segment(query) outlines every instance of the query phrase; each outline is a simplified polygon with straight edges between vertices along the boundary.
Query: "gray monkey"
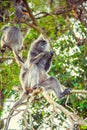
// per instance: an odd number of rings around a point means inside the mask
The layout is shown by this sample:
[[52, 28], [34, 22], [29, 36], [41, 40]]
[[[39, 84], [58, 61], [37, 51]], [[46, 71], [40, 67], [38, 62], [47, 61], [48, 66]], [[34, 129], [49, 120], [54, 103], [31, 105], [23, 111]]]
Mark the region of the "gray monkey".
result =
[[[21, 31], [15, 26], [8, 26], [3, 28], [3, 33], [1, 39], [1, 46], [2, 48], [1, 52], [5, 51], [6, 47], [13, 51], [13, 53], [17, 63], [20, 65], [20, 64], [24, 63], [21, 55], [23, 55], [19, 52], [21, 52], [21, 51], [23, 47], [23, 37]], [[20, 53], [20, 55], [18, 54]]]
[[60, 98], [61, 98], [66, 95], [70, 92], [70, 88], [66, 88], [62, 93], [61, 89], [62, 85], [60, 83], [57, 79], [57, 78], [49, 76], [47, 73], [47, 72], [49, 69], [51, 64], [51, 60], [53, 56], [53, 52], [51, 49], [49, 52], [50, 47], [48, 41], [41, 36], [36, 40], [34, 41], [30, 48], [30, 50], [29, 50], [27, 59], [23, 65], [22, 65], [20, 73], [20, 80], [23, 90], [23, 94], [19, 100], [15, 103], [11, 110], [9, 114], [5, 125], [4, 130], [8, 130], [9, 122], [11, 118], [12, 114], [13, 114], [15, 109], [13, 108], [16, 108], [21, 105], [21, 104], [27, 97], [30, 92], [31, 94], [33, 90], [42, 86], [47, 91], [49, 89], [53, 90], [59, 99]]
[[42, 86], [46, 90], [50, 89], [54, 91], [58, 98], [61, 98], [66, 95], [70, 92], [70, 88], [66, 88], [62, 93], [62, 86], [59, 81], [58, 81], [56, 77], [52, 77], [48, 75], [47, 71], [49, 70], [51, 64], [51, 60], [53, 55], [53, 51], [51, 49], [49, 52], [50, 47], [48, 41], [41, 36], [36, 40], [35, 40], [33, 44], [31, 45], [28, 55], [26, 62], [24, 63], [21, 69], [20, 76], [20, 80], [22, 87], [25, 92], [28, 92], [28, 88], [30, 91], [30, 88], [37, 88]]

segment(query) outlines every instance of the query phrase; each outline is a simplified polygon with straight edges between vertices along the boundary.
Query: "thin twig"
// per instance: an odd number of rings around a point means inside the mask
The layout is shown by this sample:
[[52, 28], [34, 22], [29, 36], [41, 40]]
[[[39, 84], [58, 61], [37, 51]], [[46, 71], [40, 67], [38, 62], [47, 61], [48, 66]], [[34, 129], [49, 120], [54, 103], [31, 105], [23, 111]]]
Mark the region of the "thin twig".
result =
[[67, 105], [67, 103], [69, 99], [69, 95], [67, 95], [67, 98], [65, 102], [65, 106], [70, 109], [74, 114], [75, 112], [71, 107]]
[[72, 90], [71, 93], [82, 93], [87, 94], [87, 90]]

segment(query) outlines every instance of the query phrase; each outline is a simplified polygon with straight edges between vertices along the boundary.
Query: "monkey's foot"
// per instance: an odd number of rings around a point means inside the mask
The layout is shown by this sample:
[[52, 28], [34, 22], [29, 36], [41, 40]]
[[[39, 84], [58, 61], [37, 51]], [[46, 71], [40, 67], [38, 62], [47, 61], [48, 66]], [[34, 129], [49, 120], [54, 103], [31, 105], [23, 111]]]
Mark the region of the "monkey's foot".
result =
[[35, 90], [32, 88], [26, 87], [26, 93], [29, 94], [33, 92]]
[[70, 89], [69, 87], [65, 89], [64, 92], [63, 91], [59, 97], [60, 98], [61, 98], [70, 93], [71, 89], [71, 87]]
[[66, 95], [70, 93], [71, 89], [72, 88], [67, 87], [69, 88], [66, 88], [62, 94]]

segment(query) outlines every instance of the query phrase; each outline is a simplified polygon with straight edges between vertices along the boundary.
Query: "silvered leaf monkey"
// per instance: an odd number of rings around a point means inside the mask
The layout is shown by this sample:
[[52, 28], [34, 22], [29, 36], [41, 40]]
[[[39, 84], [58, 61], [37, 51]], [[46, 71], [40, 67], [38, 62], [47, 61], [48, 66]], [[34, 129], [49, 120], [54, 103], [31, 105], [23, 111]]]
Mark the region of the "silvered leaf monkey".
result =
[[32, 93], [34, 89], [41, 87], [42, 87], [47, 91], [49, 89], [53, 90], [59, 99], [60, 98], [61, 98], [66, 95], [70, 92], [70, 88], [66, 88], [62, 93], [61, 89], [62, 85], [60, 83], [57, 79], [56, 77], [52, 77], [48, 75], [48, 71], [50, 67], [51, 63], [51, 60], [53, 56], [53, 50], [50, 50], [49, 52], [50, 47], [48, 42], [44, 37], [40, 36], [38, 39], [33, 42], [28, 53], [28, 55], [27, 59], [23, 65], [22, 65], [20, 73], [20, 80], [23, 90], [23, 94], [19, 100], [19, 101], [15, 103], [10, 112], [7, 119], [4, 130], [8, 130], [9, 120], [10, 122], [11, 117], [14, 112], [15, 108], [17, 108], [24, 100], [25, 99], [27, 98], [28, 94]]
[[30, 88], [35, 88], [35, 87], [37, 88], [42, 86], [46, 90], [50, 89], [54, 91], [58, 98], [61, 98], [66, 95], [70, 92], [70, 88], [66, 88], [62, 93], [61, 87], [62, 89], [62, 86], [59, 81], [58, 81], [56, 77], [52, 77], [47, 74], [49, 73], [47, 73], [49, 69], [51, 64], [51, 60], [53, 55], [53, 51], [51, 50], [49, 51], [50, 46], [49, 45], [48, 41], [47, 40], [42, 37], [44, 36], [40, 36], [37, 40], [35, 40], [33, 44], [32, 44], [28, 53], [28, 55], [27, 59], [23, 65], [21, 69], [20, 75], [20, 79], [22, 87], [25, 92], [28, 92], [28, 88], [30, 91]]
[[[6, 47], [13, 51], [14, 56], [18, 64], [24, 63], [23, 62], [22, 58], [19, 54], [21, 51], [23, 47], [23, 37], [21, 31], [15, 26], [7, 26], [9, 27], [5, 27], [3, 30], [3, 33], [1, 39], [1, 47], [4, 48], [5, 51]], [[2, 50], [3, 52], [3, 49]]]

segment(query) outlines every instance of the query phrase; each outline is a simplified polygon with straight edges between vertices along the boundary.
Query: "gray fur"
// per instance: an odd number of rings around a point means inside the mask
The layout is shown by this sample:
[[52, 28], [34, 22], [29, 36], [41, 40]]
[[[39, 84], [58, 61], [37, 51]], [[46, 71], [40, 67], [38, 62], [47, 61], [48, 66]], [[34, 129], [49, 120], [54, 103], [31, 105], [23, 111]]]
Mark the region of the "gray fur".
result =
[[[21, 84], [24, 91], [26, 91], [26, 88], [40, 87], [43, 86], [45, 88], [45, 90], [47, 90], [50, 89], [54, 91], [58, 98], [60, 98], [64, 96], [70, 92], [70, 89], [68, 88], [64, 90], [64, 92], [62, 92], [61, 87], [63, 86], [60, 84], [60, 82], [57, 80], [57, 78], [54, 77], [50, 77], [47, 72], [51, 64], [51, 59], [52, 59], [53, 53], [52, 50], [51, 51], [49, 50], [50, 49], [49, 43], [47, 42], [48, 41], [43, 38], [43, 37], [39, 37], [37, 40], [35, 40], [35, 42], [31, 46], [28, 54], [28, 56], [26, 61], [22, 67], [21, 69], [21, 72], [20, 72], [20, 81], [21, 81]], [[42, 50], [40, 46], [39, 43], [41, 43], [42, 44], [43, 43], [44, 45], [43, 45], [43, 49]], [[44, 40], [47, 43], [45, 44], [43, 42], [41, 43], [41, 41], [43, 41]], [[44, 69], [47, 68], [47, 69]]]
[[1, 46], [2, 48], [6, 48], [6, 47], [12, 50], [14, 54], [14, 56], [18, 64], [19, 64], [24, 61], [22, 59], [21, 57], [21, 53], [19, 56], [19, 51], [20, 53], [23, 47], [23, 37], [21, 31], [15, 26], [8, 26], [10, 27], [6, 27], [3, 29], [3, 33], [1, 39]]

